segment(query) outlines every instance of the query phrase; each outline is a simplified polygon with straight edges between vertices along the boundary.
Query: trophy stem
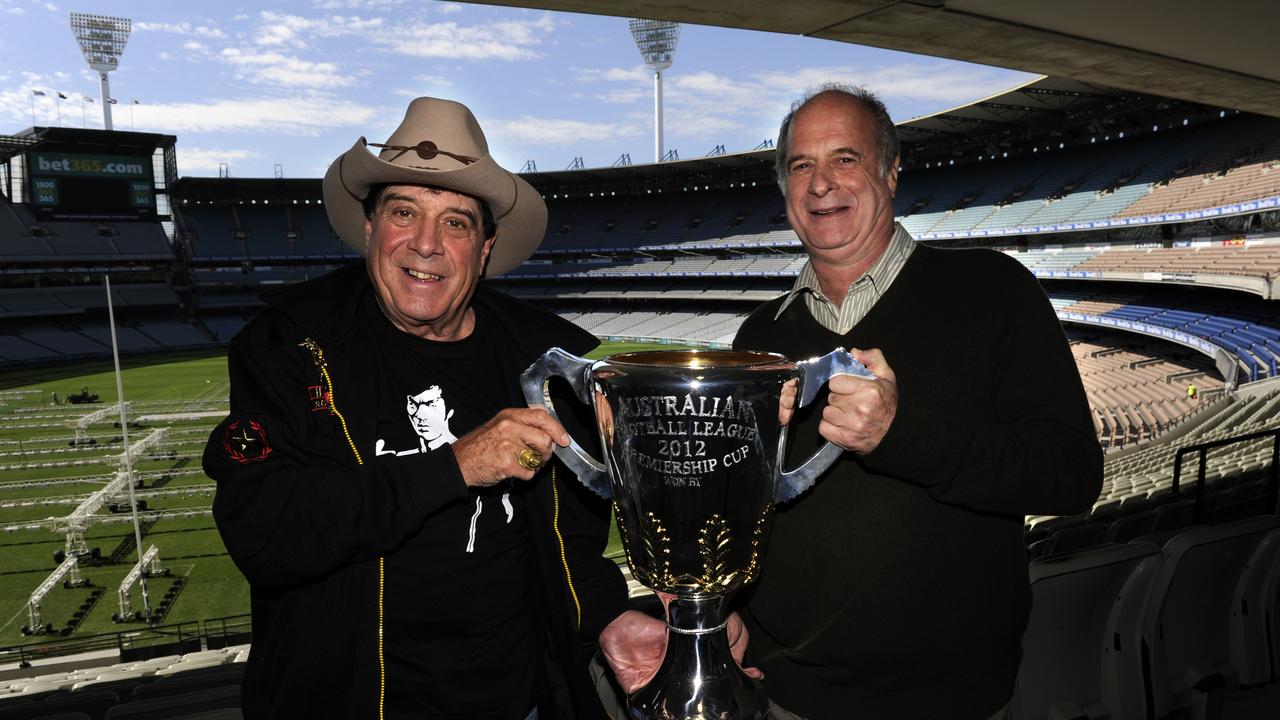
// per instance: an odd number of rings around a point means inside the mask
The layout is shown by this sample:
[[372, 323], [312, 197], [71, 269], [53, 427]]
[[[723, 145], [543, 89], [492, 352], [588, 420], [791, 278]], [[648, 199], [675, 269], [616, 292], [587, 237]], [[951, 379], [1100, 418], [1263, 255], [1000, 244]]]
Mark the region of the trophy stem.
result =
[[758, 684], [743, 673], [731, 655], [724, 614], [725, 596], [682, 597], [676, 596], [668, 606], [668, 641], [663, 664], [650, 682], [629, 698], [628, 710], [633, 720], [762, 720], [766, 717], [767, 699]]

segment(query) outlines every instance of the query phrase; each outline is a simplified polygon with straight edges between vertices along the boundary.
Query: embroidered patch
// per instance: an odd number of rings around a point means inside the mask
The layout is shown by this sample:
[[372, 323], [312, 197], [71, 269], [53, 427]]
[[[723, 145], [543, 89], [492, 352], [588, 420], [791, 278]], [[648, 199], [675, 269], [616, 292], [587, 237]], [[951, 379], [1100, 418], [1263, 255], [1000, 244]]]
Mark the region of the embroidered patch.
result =
[[252, 420], [244, 419], [231, 422], [224, 430], [222, 442], [227, 456], [230, 460], [243, 464], [265, 460], [274, 452], [268, 442], [265, 425]]
[[323, 412], [331, 410], [330, 399], [330, 394], [324, 391], [323, 387], [318, 385], [308, 386], [308, 395], [311, 412]]

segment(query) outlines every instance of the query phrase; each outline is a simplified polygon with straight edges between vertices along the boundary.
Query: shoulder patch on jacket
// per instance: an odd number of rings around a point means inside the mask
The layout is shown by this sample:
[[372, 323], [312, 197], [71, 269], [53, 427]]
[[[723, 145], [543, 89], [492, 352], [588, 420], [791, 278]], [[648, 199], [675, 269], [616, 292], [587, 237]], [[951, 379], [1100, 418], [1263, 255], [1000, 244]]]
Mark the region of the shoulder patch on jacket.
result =
[[222, 445], [225, 459], [241, 464], [263, 461], [275, 453], [269, 442], [265, 420], [260, 421], [247, 418], [240, 418], [228, 421], [222, 432]]

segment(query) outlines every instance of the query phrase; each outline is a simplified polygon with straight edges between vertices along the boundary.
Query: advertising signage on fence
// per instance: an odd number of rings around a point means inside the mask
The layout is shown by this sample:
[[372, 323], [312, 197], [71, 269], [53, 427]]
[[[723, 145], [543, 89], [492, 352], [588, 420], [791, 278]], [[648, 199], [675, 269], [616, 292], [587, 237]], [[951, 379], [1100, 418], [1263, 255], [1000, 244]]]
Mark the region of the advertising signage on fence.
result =
[[32, 152], [26, 156], [33, 210], [39, 220], [154, 221], [156, 216], [152, 156], [101, 155], [55, 152]]

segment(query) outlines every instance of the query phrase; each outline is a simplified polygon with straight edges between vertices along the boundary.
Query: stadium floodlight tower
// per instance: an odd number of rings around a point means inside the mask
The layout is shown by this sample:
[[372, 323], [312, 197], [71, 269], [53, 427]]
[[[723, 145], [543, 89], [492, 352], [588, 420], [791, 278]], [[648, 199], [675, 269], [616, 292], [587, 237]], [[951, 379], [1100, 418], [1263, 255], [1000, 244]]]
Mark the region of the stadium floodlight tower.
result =
[[662, 162], [663, 152], [662, 72], [671, 66], [679, 34], [679, 24], [668, 21], [632, 18], [629, 22], [630, 31], [646, 65], [654, 72], [655, 144], [655, 162]]
[[91, 68], [99, 73], [101, 89], [101, 101], [105, 130], [112, 130], [111, 106], [113, 102], [110, 95], [108, 73], [115, 70], [131, 33], [131, 19], [74, 12], [70, 16], [70, 25], [85, 58]]

